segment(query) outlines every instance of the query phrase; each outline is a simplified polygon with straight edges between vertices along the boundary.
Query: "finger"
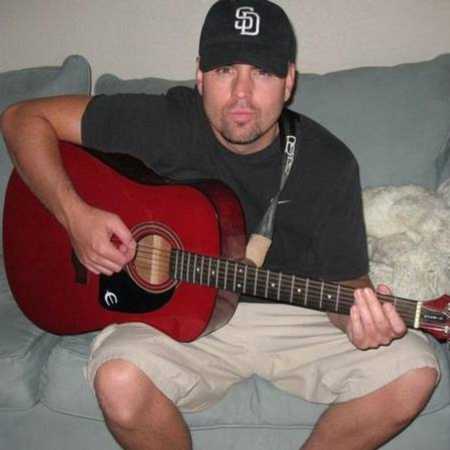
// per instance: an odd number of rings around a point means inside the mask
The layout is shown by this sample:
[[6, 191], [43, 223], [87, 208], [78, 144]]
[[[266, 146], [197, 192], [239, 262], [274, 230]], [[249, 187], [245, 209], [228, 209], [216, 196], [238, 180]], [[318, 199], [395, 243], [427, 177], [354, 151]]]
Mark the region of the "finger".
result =
[[90, 271], [97, 275], [101, 275], [101, 274], [109, 276], [113, 274], [113, 272], [103, 267], [99, 266], [90, 266]]
[[393, 305], [388, 303], [384, 303], [383, 307], [385, 314], [390, 323], [391, 329], [393, 330], [395, 337], [399, 337], [403, 336], [406, 332], [407, 328], [404, 321], [398, 313]]
[[120, 243], [118, 249], [121, 254], [124, 255], [127, 261], [128, 262], [134, 255], [136, 247], [136, 243], [133, 236], [131, 232], [119, 217], [116, 217], [116, 221], [112, 223], [111, 232], [119, 239]]
[[111, 270], [115, 271], [119, 271], [128, 261], [127, 257], [114, 245], [109, 238], [105, 236], [101, 239], [99, 239], [94, 243], [92, 248], [88, 255], [89, 258], [92, 263], [101, 265], [106, 267]]
[[358, 310], [362, 325], [366, 335], [371, 340], [378, 335], [378, 330], [372, 316], [368, 303], [367, 294], [366, 289], [357, 289], [355, 292], [355, 304]]
[[121, 253], [126, 257], [126, 262], [127, 262], [131, 261], [134, 257], [136, 252], [136, 249], [137, 245], [135, 241], [133, 241], [127, 244], [121, 244], [118, 248]]
[[370, 289], [365, 289], [365, 292], [364, 292], [367, 304], [373, 321], [377, 330], [382, 343], [385, 344], [389, 343], [393, 336], [393, 331], [389, 320], [386, 316], [381, 304], [374, 292]]
[[100, 271], [96, 268], [90, 264], [85, 264], [86, 269], [93, 273], [93, 274], [98, 275], [100, 274]]
[[[382, 305], [385, 315], [389, 322], [391, 327], [391, 329], [396, 337], [402, 336], [406, 333], [407, 329], [404, 321], [398, 313], [394, 305], [388, 302], [384, 302]], [[383, 295], [393, 296], [391, 288], [384, 284], [380, 284], [377, 288], [377, 292]]]
[[115, 268], [111, 267], [111, 265], [104, 261], [101, 262], [88, 259], [80, 260], [82, 263], [88, 270], [97, 275], [103, 274], [107, 275], [111, 275], [115, 272], [121, 271]]
[[105, 267], [96, 264], [90, 263], [86, 263], [85, 266], [89, 271], [96, 275], [102, 275], [100, 274], [109, 275], [107, 276], [112, 275], [113, 272]]
[[350, 310], [350, 319], [347, 328], [349, 337], [351, 342], [357, 347], [361, 349], [366, 349], [367, 347], [364, 341], [365, 335], [364, 330], [358, 308], [356, 306], [352, 306]]
[[110, 272], [118, 272], [122, 270], [123, 266], [123, 264], [116, 262], [107, 256], [96, 255], [90, 262], [94, 266], [103, 273]]
[[376, 292], [383, 295], [392, 295], [392, 291], [389, 286], [388, 286], [384, 284], [379, 284], [376, 289]]

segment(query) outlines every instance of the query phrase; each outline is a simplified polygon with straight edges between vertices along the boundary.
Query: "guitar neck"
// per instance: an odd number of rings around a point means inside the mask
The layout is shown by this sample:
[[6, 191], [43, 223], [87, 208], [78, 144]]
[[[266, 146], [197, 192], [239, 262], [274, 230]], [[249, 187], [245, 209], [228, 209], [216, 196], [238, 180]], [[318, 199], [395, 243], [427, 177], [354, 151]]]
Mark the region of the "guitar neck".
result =
[[[244, 263], [173, 249], [170, 264], [172, 277], [177, 280], [217, 288], [223, 290], [265, 299], [275, 302], [290, 304], [310, 309], [348, 315], [354, 300], [353, 294], [354, 288], [336, 283], [314, 280], [254, 267]], [[394, 304], [397, 310], [407, 326], [413, 328], [418, 328], [418, 319], [422, 303], [393, 296], [381, 295], [379, 300]]]

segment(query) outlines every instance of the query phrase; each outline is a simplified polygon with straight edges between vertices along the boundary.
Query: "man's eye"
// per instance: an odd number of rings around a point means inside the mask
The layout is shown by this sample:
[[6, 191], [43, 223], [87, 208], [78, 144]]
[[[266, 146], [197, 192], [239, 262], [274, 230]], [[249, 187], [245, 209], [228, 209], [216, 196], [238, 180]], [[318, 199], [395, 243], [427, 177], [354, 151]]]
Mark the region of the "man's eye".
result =
[[263, 69], [257, 69], [257, 72], [258, 76], [265, 77], [272, 77], [273, 75], [274, 74]]
[[231, 73], [232, 69], [232, 67], [230, 66], [222, 66], [215, 69], [216, 73], [221, 74], [227, 74]]

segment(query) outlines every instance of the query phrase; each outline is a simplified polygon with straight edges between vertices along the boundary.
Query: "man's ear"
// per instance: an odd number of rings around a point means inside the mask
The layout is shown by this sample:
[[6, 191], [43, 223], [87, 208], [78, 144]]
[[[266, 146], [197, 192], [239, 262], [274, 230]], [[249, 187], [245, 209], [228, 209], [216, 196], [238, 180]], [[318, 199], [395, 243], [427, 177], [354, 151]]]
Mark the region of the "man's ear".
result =
[[196, 73], [196, 83], [197, 89], [201, 96], [203, 93], [203, 73], [199, 67], [199, 57], [197, 57], [196, 64], [197, 62]]
[[295, 64], [291, 63], [289, 63], [288, 72], [286, 77], [285, 92], [285, 102], [289, 101], [292, 95], [295, 88], [297, 75], [296, 68]]

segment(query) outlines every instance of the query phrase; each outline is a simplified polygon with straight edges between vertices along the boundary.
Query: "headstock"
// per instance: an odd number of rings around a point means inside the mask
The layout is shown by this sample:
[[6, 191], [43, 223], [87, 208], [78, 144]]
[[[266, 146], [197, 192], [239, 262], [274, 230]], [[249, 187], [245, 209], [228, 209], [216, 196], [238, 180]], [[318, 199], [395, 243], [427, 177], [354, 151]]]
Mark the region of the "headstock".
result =
[[423, 302], [420, 317], [420, 328], [428, 332], [441, 341], [446, 341], [450, 343], [450, 296], [444, 295], [436, 299]]

